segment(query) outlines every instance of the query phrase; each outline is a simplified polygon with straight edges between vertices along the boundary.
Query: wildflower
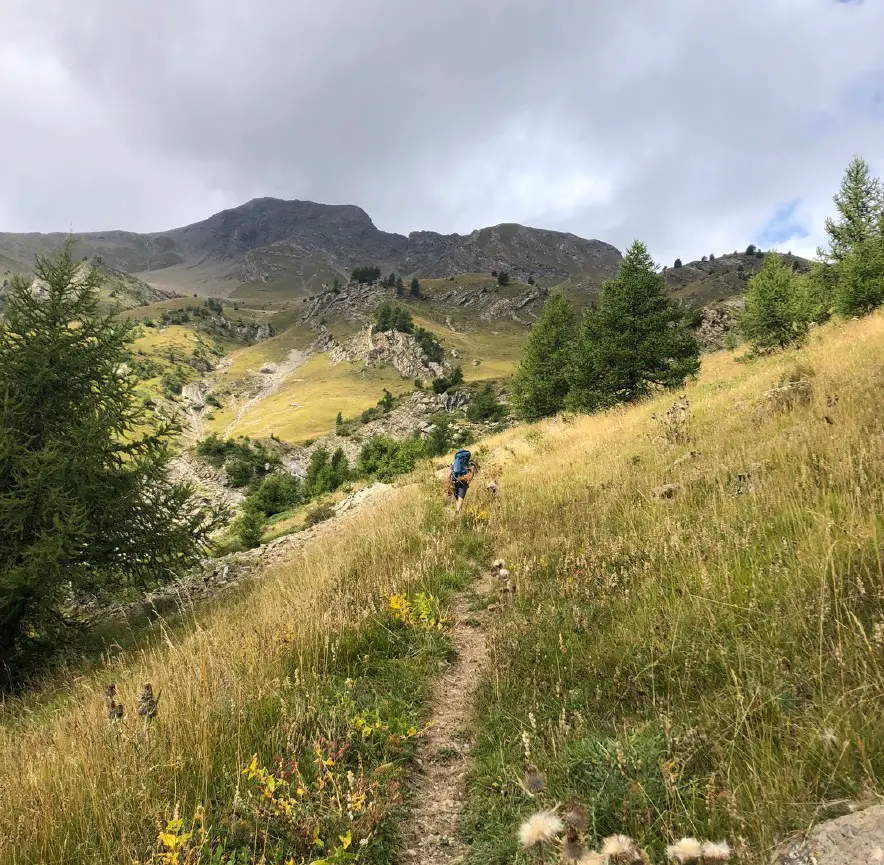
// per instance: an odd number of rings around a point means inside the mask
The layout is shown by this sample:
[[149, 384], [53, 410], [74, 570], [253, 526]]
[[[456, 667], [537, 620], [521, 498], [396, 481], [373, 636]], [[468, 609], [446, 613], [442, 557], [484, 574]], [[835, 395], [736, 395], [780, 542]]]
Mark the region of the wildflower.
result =
[[730, 858], [731, 851], [729, 846], [725, 841], [717, 842], [713, 842], [707, 841], [702, 844], [702, 855], [705, 862], [726, 861]]
[[588, 825], [588, 819], [586, 811], [582, 804], [574, 800], [563, 814], [563, 819], [566, 824], [579, 831], [585, 831]]
[[531, 796], [541, 791], [546, 786], [546, 780], [543, 774], [534, 766], [530, 764], [526, 766], [521, 785], [523, 790]]
[[151, 683], [146, 683], [142, 692], [139, 698], [138, 715], [146, 719], [151, 719], [155, 717], [157, 713], [159, 695], [155, 696], [154, 695]]
[[564, 863], [578, 863], [582, 858], [585, 851], [579, 837], [577, 830], [572, 827], [569, 829], [563, 842], [561, 858]]
[[691, 837], [686, 837], [681, 839], [674, 844], [667, 847], [667, 854], [668, 858], [682, 865], [696, 862], [703, 856], [703, 844], [698, 840]]
[[635, 852], [634, 843], [632, 839], [624, 835], [613, 835], [604, 840], [602, 848], [602, 853], [616, 861], [631, 861]]
[[524, 847], [530, 847], [534, 845], [551, 841], [563, 830], [564, 825], [559, 817], [552, 811], [541, 811], [532, 815], [520, 825], [519, 838]]

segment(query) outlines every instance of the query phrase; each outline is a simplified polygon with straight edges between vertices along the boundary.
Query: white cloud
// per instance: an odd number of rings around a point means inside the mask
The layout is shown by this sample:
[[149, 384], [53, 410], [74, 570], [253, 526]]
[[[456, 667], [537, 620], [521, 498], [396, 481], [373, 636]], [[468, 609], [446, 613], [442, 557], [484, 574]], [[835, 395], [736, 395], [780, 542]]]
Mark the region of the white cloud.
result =
[[526, 0], [380, 0], [371, 4], [348, 0], [256, 0], [249, 4], [224, 0], [79, 0], [14, 0], [0, 34], [0, 106], [8, 132], [0, 146], [0, 228], [11, 230], [171, 227], [260, 194], [359, 204], [386, 230], [462, 231], [506, 220], [543, 225], [625, 245], [638, 235], [661, 262], [743, 247], [755, 238], [783, 203], [800, 199], [813, 231], [792, 250], [813, 251], [843, 168], [856, 151], [884, 170], [884, 118], [875, 99], [882, 79], [879, 44], [884, 11], [881, 3], [846, 4], [825, 0], [597, 0], [540, 4]]

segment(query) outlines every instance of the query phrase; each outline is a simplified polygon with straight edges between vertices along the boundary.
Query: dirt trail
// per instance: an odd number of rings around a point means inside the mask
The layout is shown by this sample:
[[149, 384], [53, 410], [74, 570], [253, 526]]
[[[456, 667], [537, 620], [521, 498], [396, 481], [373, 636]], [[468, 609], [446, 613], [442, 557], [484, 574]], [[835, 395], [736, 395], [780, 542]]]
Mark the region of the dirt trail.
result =
[[[451, 635], [457, 654], [456, 659], [438, 681], [434, 689], [429, 730], [418, 748], [417, 761], [422, 771], [411, 786], [414, 806], [406, 834], [405, 861], [417, 865], [455, 865], [464, 861], [469, 851], [459, 832], [459, 817], [462, 810], [465, 778], [471, 765], [472, 737], [470, 726], [476, 692], [487, 662], [485, 625], [489, 614], [486, 610], [470, 611], [470, 595], [457, 596], [450, 609], [455, 620]], [[474, 588], [480, 599], [488, 601], [494, 591], [496, 578], [487, 572]]]
[[308, 359], [310, 352], [297, 349], [292, 349], [284, 361], [278, 365], [274, 371], [265, 375], [260, 391], [240, 406], [234, 419], [228, 424], [223, 433], [224, 437], [229, 437], [247, 412], [255, 405], [279, 389], [284, 383], [288, 377], [292, 373]]

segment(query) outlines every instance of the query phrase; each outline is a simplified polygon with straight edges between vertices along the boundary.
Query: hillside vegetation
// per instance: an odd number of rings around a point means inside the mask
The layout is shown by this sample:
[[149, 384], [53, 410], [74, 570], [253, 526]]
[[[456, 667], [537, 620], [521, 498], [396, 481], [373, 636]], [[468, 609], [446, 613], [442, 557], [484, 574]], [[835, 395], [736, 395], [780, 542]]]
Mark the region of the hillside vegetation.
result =
[[[135, 651], [109, 645], [99, 669], [73, 670], [3, 708], [0, 728], [0, 860], [18, 863], [394, 862], [400, 840], [409, 760], [426, 714], [430, 683], [450, 650], [445, 607], [496, 555], [506, 559], [510, 574], [490, 615], [490, 662], [475, 711], [475, 761], [463, 823], [477, 864], [545, 861], [534, 850], [518, 851], [517, 826], [533, 810], [577, 797], [588, 809], [588, 843], [621, 830], [635, 836], [660, 862], [664, 844], [684, 834], [730, 839], [746, 862], [762, 862], [776, 838], [807, 826], [835, 800], [866, 800], [882, 793], [884, 726], [879, 710], [884, 682], [884, 499], [884, 317], [812, 328], [807, 347], [746, 362], [729, 352], [710, 356], [674, 411], [672, 395], [587, 417], [560, 417], [510, 431], [473, 449], [488, 476], [497, 478], [499, 495], [473, 491], [461, 521], [444, 514], [439, 482], [426, 473], [369, 509], [332, 522], [312, 545], [231, 600], [191, 610], [139, 637]], [[161, 695], [153, 718], [136, 714], [139, 692], [148, 680]], [[527, 761], [547, 780], [531, 799], [518, 786]], [[107, 718], [103, 692], [110, 681], [127, 709], [119, 721]]]

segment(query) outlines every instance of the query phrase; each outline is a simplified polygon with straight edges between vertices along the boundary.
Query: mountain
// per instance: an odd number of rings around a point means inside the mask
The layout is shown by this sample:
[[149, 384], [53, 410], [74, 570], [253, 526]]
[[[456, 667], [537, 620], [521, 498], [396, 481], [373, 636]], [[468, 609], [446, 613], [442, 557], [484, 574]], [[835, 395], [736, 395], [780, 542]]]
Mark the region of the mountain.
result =
[[[665, 275], [672, 296], [693, 307], [705, 306], [730, 299], [745, 292], [747, 282], [763, 265], [763, 254], [735, 253], [718, 256], [712, 260], [689, 262], [678, 268], [666, 268]], [[798, 256], [783, 254], [782, 259], [797, 271], [804, 273], [810, 271], [811, 261]]]
[[[191, 225], [159, 233], [143, 234], [121, 231], [81, 233], [73, 236], [75, 256], [87, 258], [98, 256], [110, 266], [167, 291], [227, 296], [244, 284], [274, 284], [295, 294], [308, 294], [363, 265], [377, 265], [385, 272], [394, 270], [408, 277], [433, 278], [506, 269], [514, 280], [526, 281], [531, 277], [544, 286], [570, 280], [574, 285], [595, 289], [619, 267], [620, 253], [611, 245], [571, 234], [508, 224], [483, 228], [466, 235], [418, 231], [406, 236], [378, 230], [366, 212], [357, 206], [258, 198]], [[15, 273], [31, 269], [34, 256], [55, 251], [64, 243], [64, 234], [0, 234], [0, 266]]]

